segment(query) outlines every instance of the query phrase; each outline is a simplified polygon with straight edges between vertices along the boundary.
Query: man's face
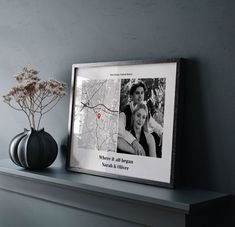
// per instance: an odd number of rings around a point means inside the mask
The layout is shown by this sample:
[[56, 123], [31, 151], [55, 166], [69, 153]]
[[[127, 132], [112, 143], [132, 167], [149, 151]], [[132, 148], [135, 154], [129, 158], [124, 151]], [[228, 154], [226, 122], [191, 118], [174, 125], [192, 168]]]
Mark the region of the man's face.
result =
[[137, 87], [137, 89], [136, 89], [131, 97], [134, 104], [135, 105], [143, 102], [144, 100], [144, 88], [142, 87]]

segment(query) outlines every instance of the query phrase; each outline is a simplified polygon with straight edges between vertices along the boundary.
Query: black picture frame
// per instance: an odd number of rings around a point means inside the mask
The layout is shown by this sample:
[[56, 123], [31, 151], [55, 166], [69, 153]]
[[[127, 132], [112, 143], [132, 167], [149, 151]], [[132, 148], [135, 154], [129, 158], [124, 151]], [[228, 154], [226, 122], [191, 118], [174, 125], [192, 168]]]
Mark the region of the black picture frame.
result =
[[[69, 134], [68, 151], [66, 163], [66, 169], [69, 171], [78, 172], [114, 178], [141, 183], [166, 187], [171, 188], [175, 188], [176, 182], [178, 149], [180, 128], [179, 122], [181, 113], [182, 76], [181, 70], [182, 58], [173, 58], [175, 59], [157, 60], [144, 60], [90, 63], [73, 64], [72, 68], [72, 74], [70, 99]], [[148, 110], [129, 111], [131, 117], [124, 113], [130, 103], [136, 109], [141, 108], [142, 104], [135, 104], [134, 94], [130, 95], [129, 93], [133, 85], [141, 81], [145, 84], [145, 100], [141, 101]], [[129, 136], [130, 132], [120, 126], [122, 122], [129, 123], [131, 118], [131, 132], [137, 131], [143, 139], [142, 146], [146, 152], [142, 153], [133, 149], [133, 143], [127, 142], [123, 135]], [[135, 154], [128, 153], [127, 151], [118, 148], [125, 143], [134, 150]], [[148, 119], [139, 123], [137, 113], [141, 115], [139, 112], [143, 113], [143, 118]], [[160, 150], [155, 158], [154, 148]], [[153, 127], [151, 128], [150, 122], [153, 118]], [[123, 114], [124, 114], [127, 122], [123, 121]], [[125, 140], [123, 144], [121, 140]]]

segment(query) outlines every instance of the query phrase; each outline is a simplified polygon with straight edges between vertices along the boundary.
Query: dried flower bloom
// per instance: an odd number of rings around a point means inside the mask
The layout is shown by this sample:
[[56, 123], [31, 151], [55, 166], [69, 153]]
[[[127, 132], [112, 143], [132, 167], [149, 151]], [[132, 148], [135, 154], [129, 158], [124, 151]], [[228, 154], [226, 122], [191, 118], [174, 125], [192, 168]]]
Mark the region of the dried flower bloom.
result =
[[47, 82], [45, 81], [39, 81], [38, 84], [38, 89], [44, 91], [46, 90]]
[[4, 98], [4, 102], [9, 103], [10, 102], [12, 98], [11, 99], [11, 95], [7, 94], [8, 95], [4, 95], [3, 98]]
[[21, 74], [17, 74], [15, 77], [15, 78], [18, 82], [22, 82], [23, 78], [23, 75]]
[[[38, 76], [38, 71], [24, 67], [21, 72], [15, 75], [15, 79], [19, 83], [10, 89], [9, 93], [3, 96], [3, 101], [14, 109], [19, 111], [23, 111], [26, 115], [29, 121], [30, 127], [36, 129], [36, 120], [37, 122], [37, 129], [39, 128], [40, 122], [43, 115], [51, 110], [65, 94], [66, 84], [62, 82], [58, 81], [54, 79], [45, 80], [41, 80]], [[14, 101], [16, 106], [11, 103]]]

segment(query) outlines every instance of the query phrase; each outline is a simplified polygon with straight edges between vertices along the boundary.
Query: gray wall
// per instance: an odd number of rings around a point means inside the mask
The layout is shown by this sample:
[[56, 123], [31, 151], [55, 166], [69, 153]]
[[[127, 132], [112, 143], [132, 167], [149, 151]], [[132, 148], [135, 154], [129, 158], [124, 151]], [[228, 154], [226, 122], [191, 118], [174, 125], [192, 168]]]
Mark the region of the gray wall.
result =
[[[188, 59], [185, 66], [185, 85], [184, 108], [183, 142], [181, 169], [182, 184], [202, 188], [235, 194], [235, 147], [234, 143], [235, 135], [235, 105], [234, 98], [235, 70], [234, 66], [235, 54], [235, 1], [231, 0], [224, 1], [216, 0], [199, 1], [175, 0], [170, 1], [160, 0], [71, 0], [0, 0], [0, 76], [1, 96], [15, 83], [12, 76], [24, 66], [38, 69], [42, 78], [54, 77], [70, 84], [71, 68], [72, 63], [154, 58], [160, 59], [164, 58], [181, 57]], [[8, 145], [11, 138], [28, 125], [23, 113], [17, 113], [0, 101], [1, 115], [0, 120], [1, 130], [0, 145], [1, 143], [0, 158], [8, 158]], [[43, 127], [53, 135], [60, 145], [66, 136], [67, 131], [69, 96], [67, 96], [56, 107], [56, 108], [43, 119]]]

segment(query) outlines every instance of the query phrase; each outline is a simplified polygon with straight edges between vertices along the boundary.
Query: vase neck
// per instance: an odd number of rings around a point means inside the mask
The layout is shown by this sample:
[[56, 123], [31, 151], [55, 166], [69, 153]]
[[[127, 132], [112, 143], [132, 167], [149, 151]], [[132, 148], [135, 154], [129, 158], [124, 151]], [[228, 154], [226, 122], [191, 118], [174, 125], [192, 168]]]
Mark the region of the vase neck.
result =
[[42, 129], [37, 130], [31, 127], [31, 130], [29, 131], [36, 132], [44, 132], [44, 128], [40, 128]]

